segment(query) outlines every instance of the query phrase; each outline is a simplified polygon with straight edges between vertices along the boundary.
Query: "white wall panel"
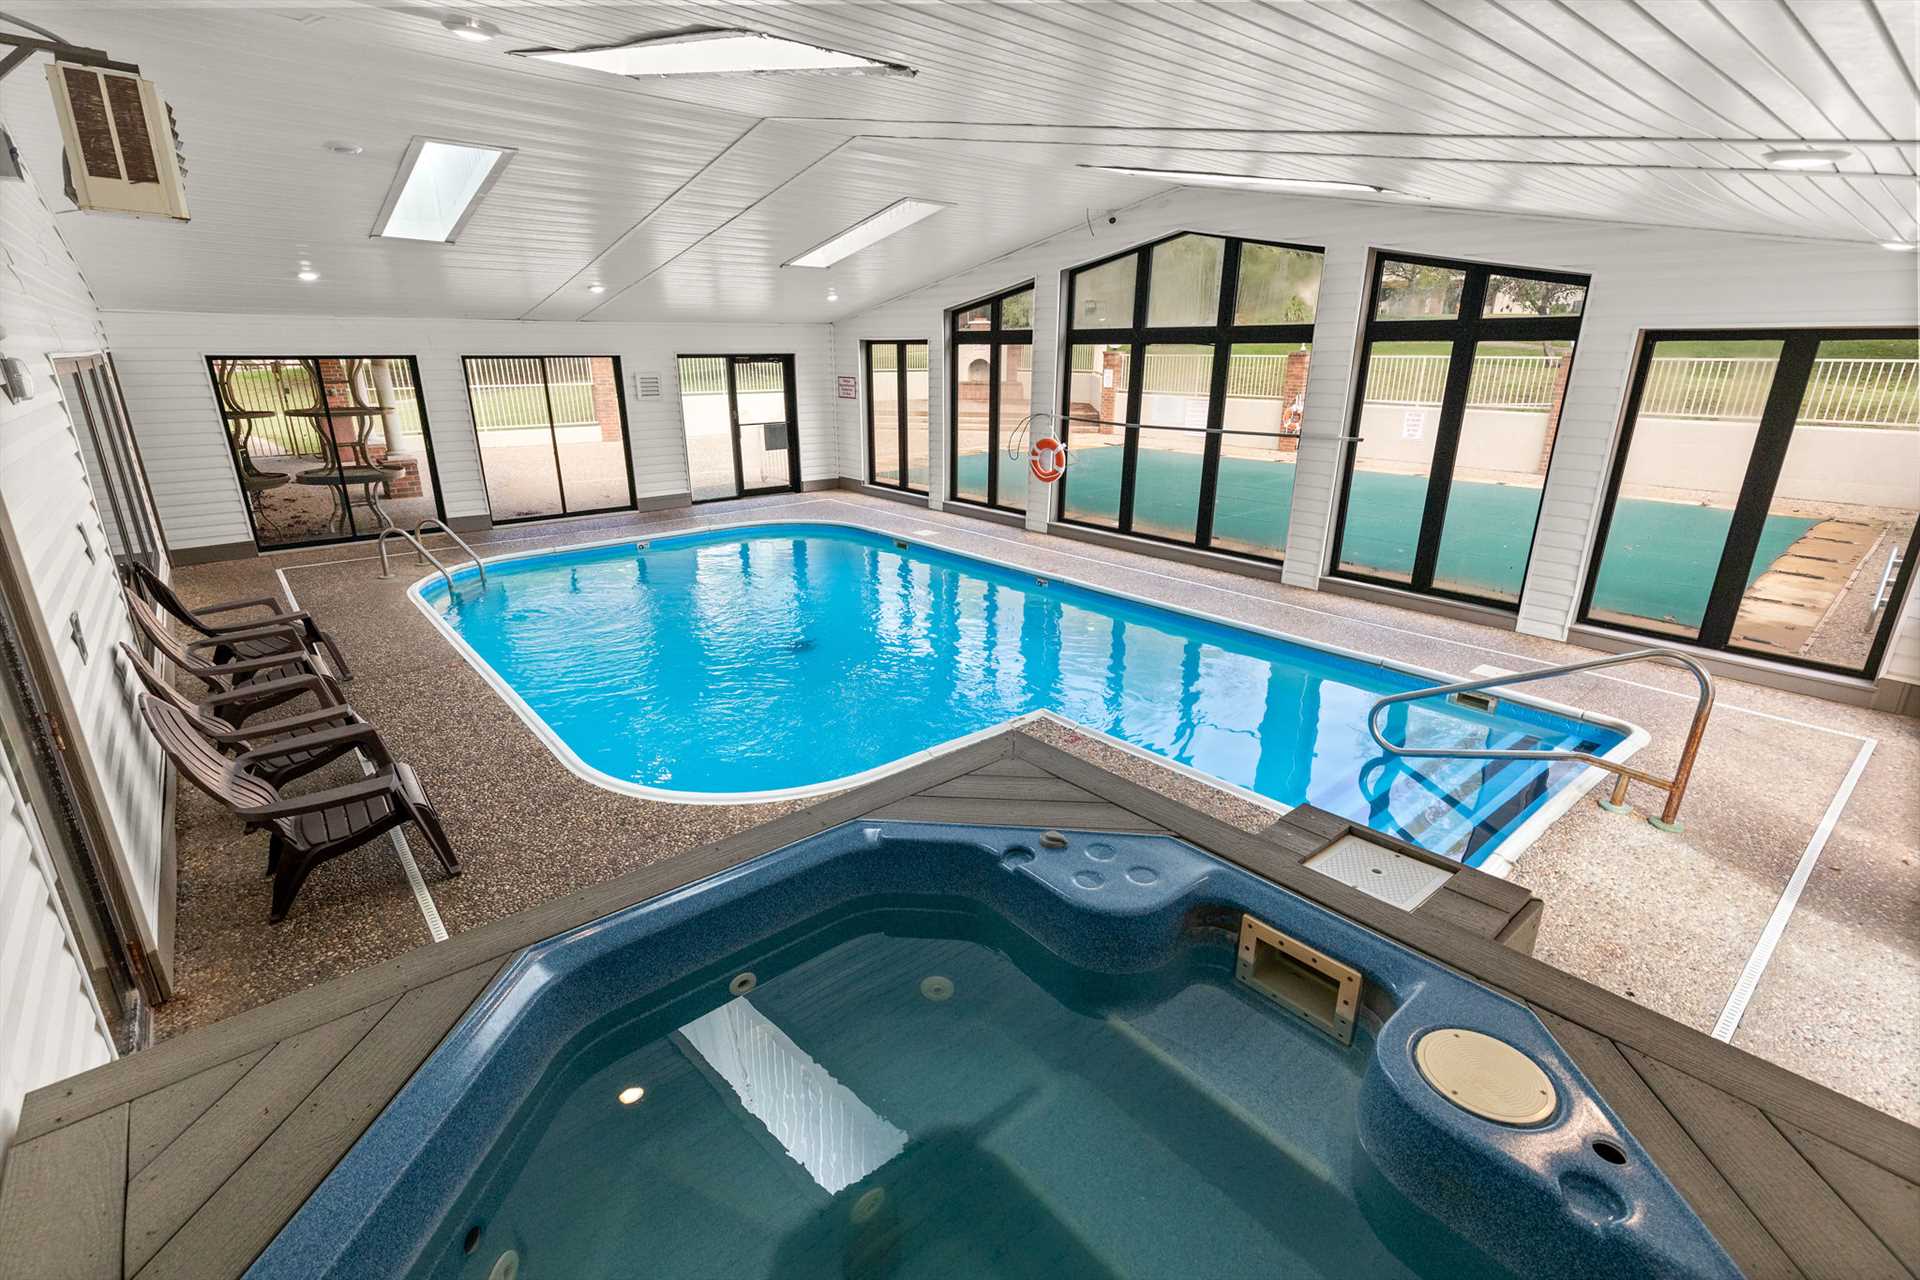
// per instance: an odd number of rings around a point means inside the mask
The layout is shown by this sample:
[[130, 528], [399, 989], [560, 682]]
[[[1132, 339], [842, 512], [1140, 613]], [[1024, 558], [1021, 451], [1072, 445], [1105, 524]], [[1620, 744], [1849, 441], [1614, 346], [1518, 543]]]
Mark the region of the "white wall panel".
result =
[[[794, 354], [803, 480], [831, 479], [841, 473], [833, 407], [834, 384], [829, 331], [826, 325], [642, 324], [608, 322], [531, 322], [171, 313], [110, 312], [105, 315], [126, 397], [168, 538], [176, 550], [251, 542], [251, 534], [205, 358], [220, 355], [412, 355], [417, 359], [437, 474], [449, 517], [487, 515], [488, 504], [461, 361], [466, 355], [615, 355], [621, 359], [637, 496], [643, 501], [687, 494], [689, 486], [676, 368], [679, 354]], [[633, 391], [637, 374], [659, 374], [662, 397], [642, 400]]]
[[[1029, 246], [834, 324], [840, 366], [857, 370], [860, 339], [925, 337], [943, 349], [945, 309], [1018, 281], [1033, 278], [1042, 297], [1054, 295], [1063, 271], [1181, 229], [1322, 246], [1327, 252], [1288, 539], [1286, 581], [1314, 587], [1326, 567], [1341, 455], [1337, 438], [1347, 433], [1369, 253], [1375, 249], [1586, 273], [1593, 277], [1520, 612], [1521, 631], [1562, 638], [1575, 614], [1639, 332], [1648, 328], [1880, 325], [1912, 325], [1920, 320], [1920, 261], [1865, 245], [1444, 210], [1421, 205], [1179, 189]], [[839, 414], [845, 475], [864, 475], [863, 401], [842, 401]], [[1883, 674], [1920, 684], [1920, 621], [1902, 633]], [[1035, 330], [1035, 368], [1056, 368], [1057, 325]], [[946, 415], [937, 395], [931, 414], [935, 457], [945, 458]], [[1035, 410], [1058, 411], [1038, 398], [1053, 379], [1036, 377]]]

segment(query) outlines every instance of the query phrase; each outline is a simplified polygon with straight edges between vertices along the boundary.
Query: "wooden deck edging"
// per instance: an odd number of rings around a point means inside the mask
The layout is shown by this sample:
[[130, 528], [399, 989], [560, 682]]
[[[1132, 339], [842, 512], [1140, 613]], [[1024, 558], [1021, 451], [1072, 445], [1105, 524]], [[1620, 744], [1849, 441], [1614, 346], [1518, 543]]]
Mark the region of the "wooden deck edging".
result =
[[161, 1277], [228, 1280], [244, 1271], [510, 957], [526, 945], [857, 817], [1172, 833], [1530, 1004], [1750, 1276], [1915, 1277], [1920, 1262], [1920, 1131], [1523, 955], [1542, 907], [1520, 887], [1464, 870], [1409, 914], [1300, 865], [1348, 832], [1395, 844], [1319, 810], [1299, 808], [1257, 835], [1245, 832], [1018, 732], [1007, 732], [716, 842], [294, 995], [29, 1094], [0, 1188], [0, 1280], [157, 1280]]

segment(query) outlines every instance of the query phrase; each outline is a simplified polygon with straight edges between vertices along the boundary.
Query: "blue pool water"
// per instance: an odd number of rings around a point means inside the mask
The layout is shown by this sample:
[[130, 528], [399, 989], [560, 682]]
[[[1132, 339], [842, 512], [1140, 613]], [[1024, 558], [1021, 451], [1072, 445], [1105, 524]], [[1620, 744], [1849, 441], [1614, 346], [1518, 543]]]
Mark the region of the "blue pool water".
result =
[[[1033, 831], [857, 821], [535, 945], [514, 959], [254, 1265], [249, 1280], [482, 1280], [510, 1264], [524, 1280], [732, 1277], [742, 1280], [1104, 1280], [1190, 1276], [1392, 1280], [1687, 1277], [1730, 1280], [1735, 1270], [1685, 1203], [1524, 1006], [1172, 837], [1070, 834], [1065, 848], [1047, 848]], [[1459, 1028], [1508, 1041], [1541, 1068], [1549, 1112], [1535, 1124], [1508, 1127], [1469, 1115], [1424, 1081], [1414, 1061], [1422, 1037]], [[1237, 975], [1235, 941], [1249, 916], [1364, 974], [1357, 1028], [1344, 1044], [1257, 992]]]
[[[452, 598], [436, 577], [419, 596], [548, 730], [557, 749], [612, 783], [697, 797], [792, 792], [854, 777], [1029, 712], [1045, 710], [1290, 806], [1306, 802], [1475, 864], [1575, 773], [1568, 766], [1387, 758], [1368, 736], [1365, 717], [1376, 698], [1436, 682], [1368, 662], [949, 553], [844, 526], [773, 524], [543, 554], [492, 563], [484, 591], [466, 574]], [[1622, 741], [1619, 731], [1504, 701], [1493, 715], [1435, 701], [1396, 708], [1387, 721], [1388, 736], [1411, 745], [1608, 750]]]

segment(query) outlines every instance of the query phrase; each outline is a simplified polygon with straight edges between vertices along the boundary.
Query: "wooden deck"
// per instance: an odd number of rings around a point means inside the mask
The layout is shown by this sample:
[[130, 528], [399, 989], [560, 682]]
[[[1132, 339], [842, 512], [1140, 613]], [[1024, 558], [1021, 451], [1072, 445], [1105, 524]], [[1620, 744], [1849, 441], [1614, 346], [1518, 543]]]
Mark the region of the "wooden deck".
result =
[[1304, 807], [1254, 836], [1011, 731], [716, 843], [292, 996], [28, 1095], [0, 1190], [0, 1280], [226, 1280], [241, 1275], [512, 955], [528, 944], [856, 817], [1172, 833], [1529, 1003], [1742, 1267], [1753, 1277], [1913, 1278], [1920, 1269], [1920, 1131], [1546, 966], [1525, 954], [1541, 908], [1523, 889], [1464, 871], [1409, 914], [1300, 865], [1350, 831], [1344, 820]]

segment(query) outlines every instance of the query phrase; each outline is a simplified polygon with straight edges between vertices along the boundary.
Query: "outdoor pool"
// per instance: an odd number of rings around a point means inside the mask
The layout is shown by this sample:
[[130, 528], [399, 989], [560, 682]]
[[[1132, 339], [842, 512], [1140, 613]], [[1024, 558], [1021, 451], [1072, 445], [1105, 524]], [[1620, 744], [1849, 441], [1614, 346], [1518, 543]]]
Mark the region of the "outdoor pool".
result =
[[[1401, 1279], [1735, 1277], [1731, 1260], [1526, 1007], [1174, 837], [1069, 834], [1054, 847], [1035, 830], [851, 822], [534, 945], [515, 957], [254, 1264], [248, 1280], [610, 1280], [642, 1276], [801, 1280], [1082, 1280], [1183, 1276]], [[1519, 1084], [1484, 1097], [1446, 1059], [1471, 1037], [1488, 1037]]]
[[[681, 802], [733, 802], [822, 793], [865, 778], [1016, 718], [1044, 711], [1287, 807], [1307, 802], [1477, 866], [1508, 834], [1562, 796], [1585, 766], [1438, 759], [1410, 762], [1384, 756], [1366, 730], [1367, 713], [1379, 697], [1443, 680], [1335, 652], [844, 525], [764, 524], [520, 556], [490, 562], [484, 591], [467, 569], [452, 596], [437, 575], [413, 589], [422, 606], [569, 768], [610, 789]], [[1503, 700], [1492, 713], [1439, 701], [1397, 706], [1385, 722], [1389, 737], [1415, 745], [1626, 752], [1637, 745], [1626, 727]]]

